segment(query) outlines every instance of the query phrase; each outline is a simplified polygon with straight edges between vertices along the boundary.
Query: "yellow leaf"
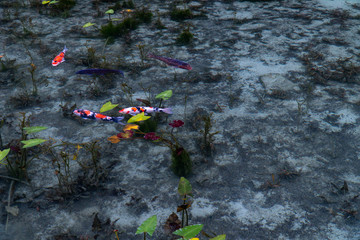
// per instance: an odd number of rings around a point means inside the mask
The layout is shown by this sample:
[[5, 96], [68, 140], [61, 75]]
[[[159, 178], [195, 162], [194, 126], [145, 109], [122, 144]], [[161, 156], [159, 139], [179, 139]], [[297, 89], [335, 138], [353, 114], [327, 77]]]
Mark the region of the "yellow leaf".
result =
[[81, 147], [78, 143], [77, 148], [77, 152], [82, 148], [84, 147]]
[[76, 160], [77, 158], [77, 154], [74, 154], [73, 156], [73, 160]]
[[134, 129], [137, 130], [139, 129], [139, 125], [135, 124], [126, 124], [128, 125], [124, 126], [123, 131], [126, 131]]
[[114, 136], [108, 137], [108, 140], [112, 143], [116, 143], [120, 142], [120, 140], [116, 135], [112, 135]]

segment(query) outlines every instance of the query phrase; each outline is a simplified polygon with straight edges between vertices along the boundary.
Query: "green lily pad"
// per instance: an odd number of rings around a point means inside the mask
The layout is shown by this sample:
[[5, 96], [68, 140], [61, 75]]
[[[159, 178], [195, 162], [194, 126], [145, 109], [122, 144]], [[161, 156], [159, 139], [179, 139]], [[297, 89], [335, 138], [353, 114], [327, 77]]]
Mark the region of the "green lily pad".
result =
[[10, 148], [6, 149], [5, 149], [1, 151], [0, 152], [0, 163], [2, 163], [2, 161], [8, 154], [10, 150]]
[[213, 238], [212, 238], [208, 240], [225, 240], [226, 239], [226, 235], [224, 234], [220, 235], [219, 235]]
[[95, 25], [94, 23], [89, 22], [85, 24], [84, 23], [83, 28], [85, 28]]
[[160, 93], [154, 98], [158, 99], [159, 98], [165, 100], [169, 99], [172, 95], [172, 90], [167, 90], [165, 91]]
[[23, 146], [23, 148], [27, 148], [35, 146], [40, 144], [46, 141], [47, 140], [41, 139], [28, 139], [30, 140], [25, 140], [20, 142], [26, 145]]
[[114, 10], [112, 9], [110, 9], [106, 11], [105, 14], [114, 14]]
[[173, 232], [173, 234], [175, 234], [184, 237], [182, 238], [189, 239], [195, 237], [202, 229], [203, 228], [203, 224], [199, 224], [195, 225], [191, 225], [184, 228], [182, 228]]
[[101, 107], [100, 112], [105, 112], [113, 109], [119, 105], [117, 104], [112, 104], [110, 101], [106, 103]]
[[39, 132], [48, 128], [49, 127], [36, 126], [32, 126], [34, 127], [26, 127], [22, 128], [26, 131], [26, 134], [29, 134]]
[[183, 196], [186, 195], [191, 195], [192, 189], [192, 187], [190, 183], [186, 178], [182, 177], [181, 176], [178, 186], [178, 193]]
[[154, 232], [157, 224], [157, 217], [158, 216], [154, 215], [153, 216], [144, 221], [138, 228], [135, 234], [148, 233], [151, 237]]
[[150, 118], [150, 116], [146, 116], [145, 117], [144, 112], [141, 113], [136, 115], [132, 117], [128, 120], [128, 123], [130, 123], [142, 121], [146, 120]]

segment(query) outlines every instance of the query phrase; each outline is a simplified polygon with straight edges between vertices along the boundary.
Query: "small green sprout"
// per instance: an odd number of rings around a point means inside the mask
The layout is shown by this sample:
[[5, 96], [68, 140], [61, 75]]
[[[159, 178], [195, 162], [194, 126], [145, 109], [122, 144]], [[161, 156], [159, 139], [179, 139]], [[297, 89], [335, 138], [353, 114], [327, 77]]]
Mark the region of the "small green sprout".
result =
[[144, 240], [146, 239], [146, 233], [147, 233], [151, 236], [152, 236], [155, 230], [157, 223], [157, 217], [158, 216], [154, 215], [153, 216], [144, 221], [138, 228], [135, 234], [139, 234], [144, 233]]
[[8, 154], [10, 150], [10, 148], [6, 149], [5, 149], [1, 151], [0, 152], [0, 164], [4, 164], [3, 161]]
[[109, 10], [104, 13], [106, 14], [110, 14], [108, 15], [113, 14], [114, 14], [114, 10], [113, 9], [109, 9]]
[[198, 225], [193, 225], [185, 227], [173, 232], [173, 234], [181, 236], [184, 239], [188, 240], [195, 237], [198, 233], [199, 234], [203, 227], [203, 224], [196, 224]]
[[110, 9], [108, 10], [104, 13], [109, 15], [109, 21], [111, 21], [111, 15], [114, 14], [114, 10], [112, 9]]
[[104, 112], [111, 110], [118, 106], [118, 104], [112, 104], [110, 100], [109, 102], [105, 103], [101, 108], [100, 111], [101, 113]]

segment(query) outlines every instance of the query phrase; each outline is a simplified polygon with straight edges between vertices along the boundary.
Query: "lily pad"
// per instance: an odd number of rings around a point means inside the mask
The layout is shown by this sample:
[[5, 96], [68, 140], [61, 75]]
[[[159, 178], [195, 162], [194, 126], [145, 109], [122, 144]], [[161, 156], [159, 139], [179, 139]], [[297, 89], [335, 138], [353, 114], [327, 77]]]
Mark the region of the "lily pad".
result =
[[106, 103], [101, 107], [100, 112], [105, 112], [113, 109], [119, 105], [117, 104], [112, 104], [110, 101]]
[[26, 131], [26, 134], [29, 134], [39, 132], [48, 128], [49, 127], [36, 126], [32, 126], [34, 127], [26, 127], [22, 128]]
[[144, 221], [138, 228], [135, 234], [148, 233], [151, 237], [154, 232], [157, 224], [157, 217], [158, 216], [154, 215], [153, 216]]
[[144, 112], [141, 113], [136, 115], [132, 117], [128, 120], [128, 123], [130, 123], [142, 121], [146, 120], [150, 118], [150, 116], [146, 116], [145, 117]]
[[84, 23], [83, 28], [85, 28], [95, 25], [94, 23], [89, 22], [85, 24]]
[[220, 235], [219, 235], [215, 237], [210, 239], [211, 240], [225, 240], [226, 239], [226, 235], [224, 234]]
[[5, 149], [1, 151], [0, 152], [0, 163], [2, 163], [2, 161], [8, 154], [10, 150], [10, 148], [6, 149]]
[[114, 10], [112, 9], [110, 9], [106, 11], [105, 14], [114, 14]]
[[183, 196], [186, 195], [191, 195], [192, 191], [192, 187], [190, 183], [186, 178], [182, 177], [181, 176], [178, 186], [178, 193]]
[[194, 237], [202, 230], [203, 226], [203, 224], [198, 224], [196, 225], [191, 225], [173, 232], [173, 234], [181, 236], [186, 239], [189, 239]]
[[35, 146], [40, 144], [46, 141], [47, 140], [41, 139], [28, 139], [30, 140], [25, 140], [20, 142], [26, 145], [23, 146], [23, 148], [27, 148]]
[[167, 90], [165, 91], [160, 93], [154, 98], [158, 99], [159, 98], [165, 100], [169, 99], [172, 95], [172, 90]]

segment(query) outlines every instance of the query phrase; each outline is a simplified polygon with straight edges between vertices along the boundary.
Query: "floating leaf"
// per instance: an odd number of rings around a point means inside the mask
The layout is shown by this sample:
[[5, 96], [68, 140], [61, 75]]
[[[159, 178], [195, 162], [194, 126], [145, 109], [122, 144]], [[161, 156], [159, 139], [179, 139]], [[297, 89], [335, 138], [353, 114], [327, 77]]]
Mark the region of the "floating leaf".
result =
[[113, 109], [119, 105], [117, 104], [112, 104], [110, 101], [106, 103], [101, 107], [100, 112], [105, 112]]
[[0, 152], [0, 163], [2, 163], [2, 161], [8, 154], [10, 150], [10, 148], [6, 149], [5, 149], [1, 151]]
[[133, 129], [138, 130], [140, 126], [136, 124], [128, 124], [124, 126], [123, 131], [128, 131]]
[[199, 240], [199, 238], [192, 238], [189, 240]]
[[42, 1], [43, 6], [44, 5], [50, 3], [50, 1]]
[[215, 237], [210, 239], [211, 240], [225, 240], [226, 239], [226, 235], [224, 234], [220, 235], [219, 235]]
[[127, 131], [121, 132], [118, 134], [117, 135], [118, 138], [120, 139], [124, 139], [131, 138], [133, 135], [133, 131], [129, 130], [125, 130]]
[[120, 139], [115, 135], [112, 136], [107, 138], [111, 143], [116, 143], [120, 142]]
[[150, 118], [150, 116], [146, 116], [145, 117], [144, 112], [141, 113], [136, 115], [132, 117], [128, 120], [128, 123], [130, 123], [142, 121], [146, 120]]
[[178, 193], [183, 196], [186, 195], [191, 195], [192, 189], [192, 187], [190, 183], [186, 178], [182, 177], [181, 176], [178, 186]]
[[112, 9], [110, 9], [106, 11], [105, 14], [114, 14], [114, 10]]
[[54, 0], [49, 3], [50, 4], [54, 4], [60, 2], [58, 1]]
[[36, 126], [32, 126], [34, 127], [26, 127], [22, 128], [26, 131], [26, 134], [29, 134], [39, 132], [48, 128], [49, 127]]
[[89, 22], [85, 24], [84, 23], [83, 28], [85, 28], [95, 25], [94, 23]]
[[116, 18], [112, 18], [111, 21], [121, 21], [123, 19]]
[[154, 98], [158, 99], [159, 98], [165, 100], [169, 99], [172, 95], [172, 90], [167, 90], [165, 91], [160, 93]]
[[157, 224], [157, 217], [158, 216], [154, 215], [153, 216], [144, 221], [138, 228], [135, 234], [148, 233], [151, 237], [154, 232]]
[[189, 239], [194, 237], [202, 230], [203, 226], [203, 224], [196, 224], [198, 225], [194, 225], [188, 226], [184, 228], [178, 230], [172, 233], [181, 236], [186, 239]]
[[26, 145], [23, 146], [23, 148], [27, 148], [35, 146], [40, 144], [46, 141], [47, 140], [41, 139], [31, 139], [29, 140], [25, 140], [20, 142]]

